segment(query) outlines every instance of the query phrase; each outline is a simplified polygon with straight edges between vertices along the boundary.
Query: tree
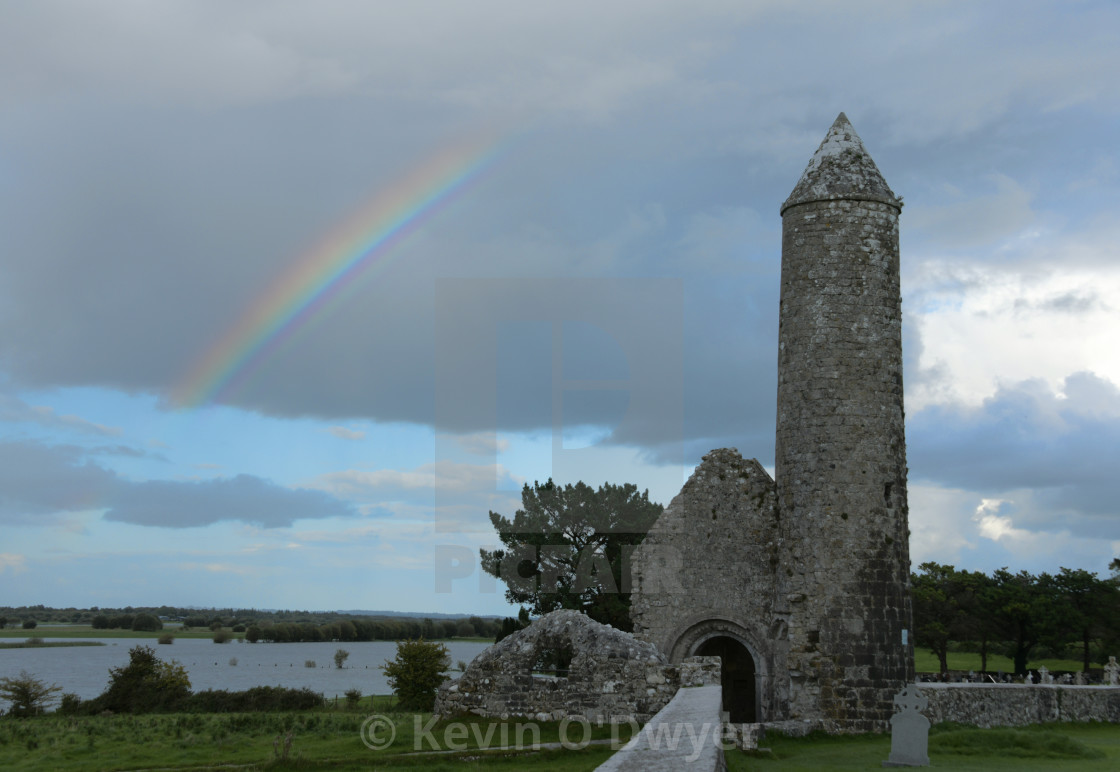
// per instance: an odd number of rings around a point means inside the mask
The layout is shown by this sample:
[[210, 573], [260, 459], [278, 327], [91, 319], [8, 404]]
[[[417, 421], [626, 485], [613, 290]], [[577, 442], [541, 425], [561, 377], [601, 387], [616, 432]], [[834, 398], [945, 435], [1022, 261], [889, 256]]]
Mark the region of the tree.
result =
[[1091, 643], [1099, 636], [1107, 634], [1109, 628], [1115, 621], [1115, 610], [1120, 600], [1120, 578], [1115, 577], [1105, 580], [1099, 579], [1096, 574], [1080, 569], [1074, 570], [1062, 567], [1056, 577], [1044, 573], [1039, 579], [1041, 583], [1049, 588], [1057, 601], [1057, 614], [1061, 623], [1055, 626], [1056, 645], [1075, 642], [1080, 645], [1083, 670], [1088, 673], [1091, 665]]
[[110, 620], [108, 616], [100, 614], [93, 617], [91, 621], [91, 627], [94, 629], [108, 629], [110, 626]]
[[62, 691], [61, 687], [54, 685], [48, 686], [42, 681], [34, 677], [25, 671], [21, 671], [18, 677], [13, 678], [9, 677], [0, 678], [0, 699], [6, 699], [10, 704], [9, 715], [16, 717], [28, 717], [43, 713], [56, 694]]
[[245, 634], [245, 640], [251, 643], [255, 643], [259, 641], [263, 635], [260, 627], [254, 624], [248, 627]]
[[153, 632], [161, 630], [163, 626], [161, 621], [156, 617], [150, 614], [140, 613], [133, 618], [131, 629], [134, 631], [144, 631]]
[[996, 603], [995, 614], [1010, 645], [1010, 655], [1013, 659], [1016, 675], [1024, 675], [1027, 670], [1029, 652], [1060, 623], [1053, 594], [1048, 586], [1041, 584], [1037, 578], [1025, 570], [1012, 575], [1005, 567], [993, 572]]
[[8, 619], [6, 617], [0, 616], [0, 630], [4, 629], [8, 623]]
[[506, 597], [509, 602], [526, 605], [535, 617], [560, 608], [576, 609], [598, 621], [630, 632], [629, 557], [635, 545], [639, 544], [664, 508], [648, 499], [648, 491], [639, 493], [635, 485], [603, 485], [596, 490], [581, 482], [560, 486], [551, 481], [522, 487], [522, 507], [511, 520], [493, 511], [488, 514], [505, 549], [480, 551], [482, 569], [507, 583]]
[[450, 666], [449, 651], [443, 644], [428, 642], [421, 638], [417, 640], [398, 641], [395, 659], [380, 667], [385, 673], [389, 684], [400, 701], [400, 707], [405, 710], [428, 711], [433, 710], [436, 693], [444, 678], [443, 674]]
[[1000, 632], [1000, 625], [996, 615], [999, 599], [994, 579], [979, 571], [974, 572], [962, 571], [958, 573], [958, 580], [961, 584], [963, 593], [960, 602], [963, 614], [962, 625], [965, 637], [978, 643], [981, 660], [981, 672], [986, 672], [990, 644], [997, 639]]
[[336, 665], [336, 668], [340, 669], [344, 668], [344, 664], [350, 655], [348, 651], [340, 648], [334, 653], [334, 661]]
[[916, 644], [930, 649], [938, 657], [941, 674], [948, 672], [947, 655], [950, 641], [958, 638], [964, 629], [965, 618], [963, 610], [968, 598], [967, 586], [953, 566], [939, 564], [935, 562], [926, 562], [919, 566], [920, 573], [911, 575], [911, 580]]
[[147, 646], [136, 646], [129, 651], [130, 661], [127, 666], [110, 669], [110, 682], [106, 691], [97, 698], [100, 709], [123, 713], [142, 713], [173, 709], [190, 695], [190, 682], [186, 669], [176, 661], [166, 662], [159, 659], [152, 648]]
[[495, 634], [495, 643], [499, 642], [509, 635], [530, 625], [531, 621], [529, 617], [528, 610], [522, 607], [519, 612], [518, 618], [507, 617], [502, 620]]
[[31, 629], [35, 629], [37, 626], [37, 622], [33, 619], [27, 619], [22, 622], [22, 629], [28, 630]]

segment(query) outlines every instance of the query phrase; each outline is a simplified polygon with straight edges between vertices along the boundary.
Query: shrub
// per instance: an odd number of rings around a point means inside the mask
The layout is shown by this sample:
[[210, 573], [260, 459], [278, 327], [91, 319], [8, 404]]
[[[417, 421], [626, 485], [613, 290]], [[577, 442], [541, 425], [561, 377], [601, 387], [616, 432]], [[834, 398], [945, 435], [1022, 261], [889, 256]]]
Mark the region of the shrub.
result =
[[10, 704], [9, 715], [16, 717], [27, 717], [41, 714], [54, 699], [54, 695], [61, 691], [61, 687], [54, 685], [48, 686], [42, 681], [36, 678], [25, 671], [21, 671], [18, 677], [12, 678], [8, 677], [0, 679], [0, 699], [6, 699]]
[[324, 706], [324, 699], [322, 695], [307, 688], [298, 689], [279, 687], [254, 687], [245, 691], [231, 692], [224, 690], [206, 690], [193, 695], [181, 705], [181, 710], [199, 713], [229, 713], [309, 710]]
[[305, 668], [316, 668], [317, 666], [316, 662], [313, 660], [305, 660], [304, 664]]
[[235, 656], [229, 660], [229, 666], [237, 666], [238, 664], [238, 660]]
[[213, 637], [213, 642], [219, 644], [228, 643], [231, 638], [231, 634], [223, 630], [219, 630], [215, 631]]
[[70, 716], [80, 714], [82, 706], [82, 700], [77, 694], [69, 693], [62, 694], [62, 697], [57, 712], [62, 715], [66, 715]]
[[242, 624], [237, 624], [232, 627], [232, 632], [237, 633], [242, 633], [246, 632], [246, 627]]
[[362, 695], [361, 691], [358, 689], [351, 689], [344, 692], [348, 708], [356, 708], [361, 699]]
[[164, 662], [159, 659], [152, 648], [147, 646], [137, 646], [130, 650], [130, 662], [127, 666], [110, 669], [110, 683], [106, 691], [94, 701], [98, 710], [109, 710], [120, 713], [138, 713], [174, 710], [190, 697], [190, 682], [186, 669], [177, 662]]
[[44, 639], [39, 637], [29, 637], [25, 642], [30, 645], [41, 645], [44, 643]]
[[349, 652], [341, 648], [336, 651], [333, 658], [337, 668], [342, 669], [345, 662], [350, 656]]
[[428, 642], [422, 639], [398, 641], [396, 658], [381, 667], [400, 702], [403, 710], [432, 711], [437, 690], [444, 679], [443, 672], [447, 669], [449, 652], [443, 644]]
[[36, 620], [32, 619], [22, 621], [22, 628], [26, 630], [27, 629], [34, 629], [38, 626]]
[[171, 633], [164, 633], [158, 637], [158, 644], [168, 645], [173, 644], [175, 636]]
[[256, 625], [251, 625], [246, 629], [245, 639], [251, 643], [257, 643], [261, 638], [261, 628]]

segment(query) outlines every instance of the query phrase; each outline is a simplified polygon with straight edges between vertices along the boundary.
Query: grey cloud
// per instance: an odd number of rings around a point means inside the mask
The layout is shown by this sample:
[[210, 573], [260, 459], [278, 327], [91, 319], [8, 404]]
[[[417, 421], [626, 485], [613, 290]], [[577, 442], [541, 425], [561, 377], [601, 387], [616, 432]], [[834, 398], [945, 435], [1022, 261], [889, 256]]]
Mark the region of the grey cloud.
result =
[[48, 446], [33, 442], [2, 442], [0, 446], [0, 518], [7, 522], [28, 522], [52, 516], [56, 513], [98, 508], [100, 503], [113, 496], [119, 488], [120, 480], [115, 474], [97, 465], [83, 460], [84, 450], [74, 446]]
[[73, 415], [60, 415], [48, 406], [32, 406], [16, 396], [0, 392], [0, 422], [29, 423], [55, 429], [60, 429], [101, 436], [114, 436], [122, 434], [119, 428], [97, 424]]
[[[988, 497], [1015, 490], [1031, 490], [1045, 506], [1033, 508], [1033, 519], [1053, 525], [1054, 516], [1063, 512], [1078, 519], [1063, 519], [1066, 525], [1075, 526], [1088, 536], [1105, 521], [1113, 538], [1120, 537], [1120, 480], [1116, 475], [1117, 450], [1120, 446], [1120, 388], [1090, 373], [1079, 373], [1066, 378], [1064, 399], [1054, 396], [1043, 383], [1027, 382], [1004, 388], [976, 409], [931, 407], [909, 417], [907, 444], [912, 479], [945, 486], [985, 492]], [[1022, 514], [1024, 526], [1031, 520]]]
[[[106, 509], [105, 518], [142, 525], [175, 528], [203, 526], [230, 519], [272, 528], [290, 525], [296, 519], [354, 515], [353, 507], [322, 491], [293, 490], [250, 475], [196, 482], [172, 481], [132, 482], [89, 460], [90, 451], [72, 446], [50, 446], [34, 442], [0, 442], [0, 520], [10, 523], [28, 523], [60, 513]], [[107, 454], [121, 454], [122, 448], [105, 448]]]
[[168, 481], [150, 481], [132, 484], [122, 488], [105, 514], [105, 519], [142, 525], [172, 528], [199, 527], [226, 520], [235, 520], [270, 528], [290, 526], [295, 520], [354, 515], [351, 506], [323, 492], [304, 489], [292, 490], [251, 475], [239, 475], [233, 478], [192, 482]]
[[1099, 296], [1094, 293], [1086, 294], [1075, 292], [1067, 292], [1038, 301], [1030, 301], [1023, 299], [1017, 299], [1014, 304], [1015, 310], [1033, 310], [1052, 311], [1075, 314], [1101, 309], [1106, 307]]

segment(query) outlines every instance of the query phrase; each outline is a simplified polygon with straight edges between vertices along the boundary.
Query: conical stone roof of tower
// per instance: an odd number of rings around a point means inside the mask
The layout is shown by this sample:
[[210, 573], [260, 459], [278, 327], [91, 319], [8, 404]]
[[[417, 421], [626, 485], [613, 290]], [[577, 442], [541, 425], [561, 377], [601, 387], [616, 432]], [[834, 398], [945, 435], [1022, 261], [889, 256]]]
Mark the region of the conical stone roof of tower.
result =
[[791, 206], [815, 201], [844, 199], [877, 201], [901, 208], [902, 202], [890, 189], [845, 114], [841, 112], [829, 130], [791, 194], [781, 208], [782, 213]]

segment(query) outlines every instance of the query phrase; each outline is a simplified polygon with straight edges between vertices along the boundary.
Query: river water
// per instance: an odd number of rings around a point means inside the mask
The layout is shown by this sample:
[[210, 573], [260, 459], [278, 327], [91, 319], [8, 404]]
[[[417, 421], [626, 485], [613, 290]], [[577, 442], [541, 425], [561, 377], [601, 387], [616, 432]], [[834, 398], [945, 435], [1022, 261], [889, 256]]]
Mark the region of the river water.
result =
[[[193, 692], [209, 689], [243, 690], [256, 686], [308, 687], [328, 698], [340, 697], [349, 689], [359, 689], [364, 695], [392, 693], [380, 666], [396, 656], [396, 643], [389, 641], [330, 643], [236, 643], [216, 644], [208, 639], [176, 639], [172, 645], [158, 645], [155, 640], [90, 638], [107, 645], [100, 646], [0, 649], [0, 678], [16, 676], [24, 670], [48, 684], [57, 684], [66, 692], [88, 699], [98, 696], [109, 684], [109, 668], [127, 665], [129, 649], [138, 645], [150, 645], [161, 660], [176, 660], [188, 670]], [[478, 642], [447, 641], [453, 671], [460, 661], [469, 662], [491, 644]], [[333, 654], [341, 648], [351, 653], [342, 669], [335, 668]], [[309, 660], [317, 663], [313, 669], [304, 665]]]

